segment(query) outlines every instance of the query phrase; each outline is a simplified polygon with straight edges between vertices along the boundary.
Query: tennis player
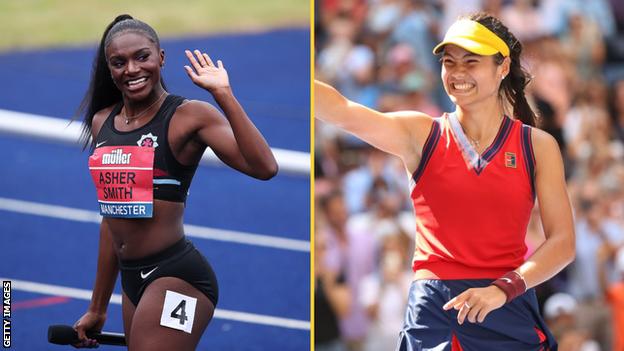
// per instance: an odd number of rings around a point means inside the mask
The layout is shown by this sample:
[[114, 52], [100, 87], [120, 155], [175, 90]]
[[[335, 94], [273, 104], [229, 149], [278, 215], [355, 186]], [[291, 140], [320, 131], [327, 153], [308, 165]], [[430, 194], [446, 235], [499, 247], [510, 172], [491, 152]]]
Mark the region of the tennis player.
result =
[[[416, 217], [417, 230], [413, 260], [414, 280], [410, 288], [408, 306], [396, 350], [464, 350], [468, 351], [505, 350], [556, 350], [556, 344], [540, 315], [533, 287], [552, 277], [573, 260], [575, 251], [572, 213], [565, 182], [561, 154], [553, 137], [535, 127], [535, 114], [527, 102], [524, 90], [530, 79], [528, 74], [521, 66], [522, 45], [496, 17], [480, 13], [457, 20], [432, 52], [441, 56], [441, 77], [447, 94], [456, 106], [455, 111], [434, 117], [415, 111], [381, 113], [348, 100], [331, 87], [321, 82], [315, 82], [315, 113], [317, 118], [336, 125], [378, 148], [401, 158], [411, 180], [411, 196]], [[527, 260], [523, 258], [527, 249], [524, 240], [535, 197], [539, 204], [546, 240]]]

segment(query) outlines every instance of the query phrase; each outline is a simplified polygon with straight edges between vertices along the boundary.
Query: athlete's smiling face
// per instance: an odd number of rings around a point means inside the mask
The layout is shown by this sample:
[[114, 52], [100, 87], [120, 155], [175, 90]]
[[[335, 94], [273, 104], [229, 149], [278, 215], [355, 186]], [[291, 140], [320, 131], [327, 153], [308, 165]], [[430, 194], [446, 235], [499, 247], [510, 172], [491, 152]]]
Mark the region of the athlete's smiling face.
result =
[[472, 104], [498, 98], [499, 87], [502, 80], [509, 70], [508, 58], [500, 65], [494, 61], [494, 56], [483, 56], [472, 53], [456, 45], [449, 44], [444, 47], [444, 51], [441, 59], [442, 65], [441, 75], [444, 87], [452, 102], [460, 106], [468, 106]]
[[106, 50], [106, 57], [113, 81], [122, 94], [134, 100], [141, 100], [147, 97], [151, 93], [154, 88], [160, 84], [160, 70], [164, 61], [164, 51], [158, 48], [157, 45], [146, 36], [136, 32], [126, 32], [120, 34], [112, 39]]

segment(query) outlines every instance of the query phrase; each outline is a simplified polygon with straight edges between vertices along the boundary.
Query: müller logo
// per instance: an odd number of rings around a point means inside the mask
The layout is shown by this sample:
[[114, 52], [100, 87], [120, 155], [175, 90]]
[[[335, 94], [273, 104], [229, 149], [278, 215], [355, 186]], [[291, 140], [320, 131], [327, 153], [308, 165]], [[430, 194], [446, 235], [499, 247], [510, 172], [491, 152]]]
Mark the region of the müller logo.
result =
[[130, 153], [124, 154], [122, 150], [123, 149], [115, 149], [110, 152], [110, 153], [102, 155], [102, 164], [107, 164], [105, 165], [114, 164], [130, 164], [130, 160], [132, 153]]

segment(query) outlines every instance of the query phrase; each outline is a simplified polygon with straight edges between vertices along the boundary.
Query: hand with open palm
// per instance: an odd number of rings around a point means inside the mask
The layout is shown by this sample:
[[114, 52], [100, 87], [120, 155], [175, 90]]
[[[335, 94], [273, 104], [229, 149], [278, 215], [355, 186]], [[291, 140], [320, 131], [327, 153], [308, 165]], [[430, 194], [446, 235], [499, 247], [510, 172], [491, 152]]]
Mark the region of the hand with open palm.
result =
[[206, 53], [202, 53], [198, 50], [194, 50], [194, 54], [190, 50], [185, 50], [186, 55], [191, 65], [192, 66], [185, 65], [184, 67], [191, 80], [198, 86], [207, 90], [212, 93], [213, 93], [221, 89], [230, 89], [228, 74], [220, 60], [217, 61], [217, 65], [214, 64], [211, 59]]

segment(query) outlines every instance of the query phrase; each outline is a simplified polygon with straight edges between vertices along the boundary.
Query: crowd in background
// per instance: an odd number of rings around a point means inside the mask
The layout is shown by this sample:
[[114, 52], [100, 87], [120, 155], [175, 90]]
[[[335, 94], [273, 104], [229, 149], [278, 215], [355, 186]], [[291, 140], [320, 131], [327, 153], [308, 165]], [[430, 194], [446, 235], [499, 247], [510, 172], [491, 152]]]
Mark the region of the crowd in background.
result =
[[[538, 126], [553, 135], [558, 142], [564, 157], [568, 189], [574, 209], [577, 253], [575, 261], [562, 272], [536, 289], [542, 311], [562, 350], [624, 351], [624, 0], [317, 0], [315, 4], [315, 77], [337, 88], [347, 98], [380, 111], [417, 110], [436, 116], [455, 109], [441, 86], [439, 58], [430, 52], [449, 26], [461, 15], [482, 11], [494, 14], [520, 39], [524, 47], [523, 64], [534, 76], [527, 90], [530, 102], [540, 117]], [[411, 275], [410, 262], [414, 247], [415, 225], [408, 193], [408, 176], [399, 159], [376, 150], [354, 137], [316, 119], [315, 168], [315, 254], [316, 296], [315, 329], [317, 350], [352, 350], [381, 351], [394, 349], [403, 321]], [[536, 204], [526, 237], [528, 256], [545, 240]]]

